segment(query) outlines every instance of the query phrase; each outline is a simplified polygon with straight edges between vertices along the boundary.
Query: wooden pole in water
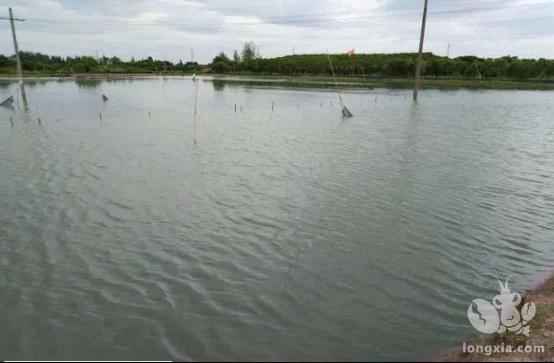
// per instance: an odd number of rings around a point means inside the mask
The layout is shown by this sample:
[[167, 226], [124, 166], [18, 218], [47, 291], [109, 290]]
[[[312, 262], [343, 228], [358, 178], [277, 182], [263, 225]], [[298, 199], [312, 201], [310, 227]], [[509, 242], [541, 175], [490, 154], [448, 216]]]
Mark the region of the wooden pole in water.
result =
[[424, 6], [422, 24], [421, 31], [419, 48], [418, 61], [416, 66], [415, 85], [413, 94], [413, 98], [414, 102], [418, 102], [418, 94], [421, 84], [421, 72], [423, 60], [423, 50], [425, 34], [428, 4], [428, 0], [424, 0]]
[[338, 88], [338, 81], [337, 83], [334, 67], [330, 56], [327, 52], [327, 56], [331, 72], [334, 80], [335, 86], [337, 89], [337, 94], [341, 108], [341, 110], [343, 118], [349, 118], [353, 116], [349, 109], [344, 104], [340, 90]]

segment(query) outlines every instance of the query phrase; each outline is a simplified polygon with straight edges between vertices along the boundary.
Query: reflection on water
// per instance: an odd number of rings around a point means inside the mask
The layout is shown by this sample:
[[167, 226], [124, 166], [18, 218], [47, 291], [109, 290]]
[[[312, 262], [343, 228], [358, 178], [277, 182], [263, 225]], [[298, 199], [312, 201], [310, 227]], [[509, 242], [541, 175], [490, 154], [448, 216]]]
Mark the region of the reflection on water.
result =
[[[228, 85], [222, 89], [199, 81], [199, 89], [188, 79], [147, 80], [98, 82], [91, 93], [75, 82], [49, 82], [26, 88], [29, 108], [0, 109], [0, 118], [12, 121], [0, 123], [0, 198], [3, 207], [0, 216], [0, 351], [4, 359], [89, 359], [286, 360], [397, 360], [422, 358], [458, 343], [471, 329], [464, 314], [470, 301], [495, 293], [497, 277], [513, 276], [514, 289], [522, 290], [535, 274], [551, 267], [554, 212], [552, 93], [508, 91], [424, 91], [417, 107], [410, 103], [410, 91], [349, 91], [342, 95], [356, 117], [342, 121], [333, 90], [284, 89]], [[0, 99], [17, 92], [17, 84], [0, 88]], [[109, 95], [109, 102], [102, 102], [101, 93]]]
[[216, 79], [211, 82], [213, 86], [214, 91], [222, 91], [225, 89], [226, 83], [226, 82], [219, 80]]
[[76, 79], [75, 82], [79, 88], [90, 88], [94, 89], [99, 88], [103, 81], [102, 80], [86, 79]]
[[23, 108], [24, 113], [29, 111], [29, 104], [25, 88], [25, 84], [24, 82], [20, 82], [19, 87], [19, 91], [20, 91]]
[[193, 79], [194, 97], [194, 101], [193, 122], [193, 142], [195, 145], [198, 143], [197, 138], [197, 131], [198, 115], [199, 111], [198, 107], [199, 99], [199, 93], [200, 81], [197, 79]]
[[24, 82], [24, 84], [30, 88], [38, 86], [42, 86], [46, 85], [50, 81], [46, 79], [25, 79]]

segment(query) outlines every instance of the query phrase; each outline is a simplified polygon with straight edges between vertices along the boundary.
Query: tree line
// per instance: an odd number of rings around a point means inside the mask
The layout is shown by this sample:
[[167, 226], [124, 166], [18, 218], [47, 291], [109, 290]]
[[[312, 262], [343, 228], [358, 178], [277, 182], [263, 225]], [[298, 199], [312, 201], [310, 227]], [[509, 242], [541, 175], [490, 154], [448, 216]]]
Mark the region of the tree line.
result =
[[[330, 58], [337, 76], [348, 77], [387, 78], [413, 78], [417, 57], [417, 53], [379, 54], [316, 54], [294, 55], [272, 58], [265, 58], [260, 55], [259, 48], [252, 42], [247, 42], [239, 53], [236, 49], [231, 57], [222, 52], [217, 55], [209, 65], [200, 65], [195, 62], [180, 62], [174, 63], [149, 57], [143, 59], [126, 61], [116, 57], [104, 57], [96, 58], [88, 56], [66, 57], [44, 55], [40, 53], [20, 52], [24, 72], [62, 75], [80, 73], [180, 73], [209, 72], [221, 74], [251, 74], [299, 76], [304, 75], [331, 75], [331, 68], [328, 62]], [[483, 58], [472, 56], [452, 58], [438, 56], [431, 53], [424, 53], [423, 75], [428, 78], [477, 79], [517, 79], [521, 80], [532, 79], [554, 80], [554, 60], [542, 59], [521, 59], [517, 57], [508, 56], [497, 58]], [[15, 73], [15, 57], [0, 55], [0, 73]]]
[[[232, 58], [228, 57], [225, 53], [221, 53], [214, 58], [211, 64], [211, 71], [215, 73], [244, 73], [286, 75], [331, 75], [330, 58], [336, 75], [350, 77], [350, 76], [380, 78], [413, 78], [418, 55], [414, 53], [382, 54], [356, 54], [352, 55], [344, 54], [321, 54], [291, 55], [273, 58], [261, 58], [254, 43], [246, 43], [240, 56], [236, 50]], [[517, 57], [508, 56], [497, 58], [482, 58], [474, 56], [465, 56], [454, 58], [438, 56], [431, 53], [424, 53], [424, 60], [423, 75], [428, 78], [485, 79], [554, 79], [554, 60], [540, 59], [521, 59]]]
[[[182, 60], [177, 63], [154, 59], [150, 57], [144, 59], [125, 61], [117, 57], [104, 57], [96, 58], [89, 56], [65, 57], [44, 55], [40, 53], [24, 52], [20, 52], [20, 56], [24, 72], [56, 74], [93, 73], [149, 73], [172, 72], [181, 72], [185, 73], [199, 71], [200, 65], [195, 62], [190, 62], [184, 63]], [[14, 73], [16, 63], [15, 56], [10, 56], [0, 55], [0, 73]]]

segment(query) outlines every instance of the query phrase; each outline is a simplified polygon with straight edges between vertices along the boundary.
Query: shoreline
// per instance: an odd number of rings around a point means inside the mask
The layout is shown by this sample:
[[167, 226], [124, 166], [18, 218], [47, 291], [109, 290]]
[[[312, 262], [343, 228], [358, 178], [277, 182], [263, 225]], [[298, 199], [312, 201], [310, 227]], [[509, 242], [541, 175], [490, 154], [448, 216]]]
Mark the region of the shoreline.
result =
[[[546, 361], [550, 362], [554, 361], [554, 272], [548, 271], [537, 275], [534, 279], [529, 288], [522, 295], [524, 301], [532, 302], [536, 304], [537, 310], [536, 316], [530, 324], [532, 331], [530, 337], [518, 336], [480, 336], [460, 342], [458, 347], [449, 351], [438, 355], [430, 361], [439, 362], [475, 362], [479, 361], [488, 362], [495, 362], [499, 361], [508, 362], [531, 361]], [[463, 352], [462, 348], [464, 344], [485, 345], [511, 345], [515, 347], [523, 346], [544, 347], [544, 352], [540, 353], [495, 353], [491, 354], [479, 353], [471, 353]]]
[[[151, 79], [169, 77], [177, 77], [181, 78], [186, 77], [191, 77], [193, 74], [143, 74], [139, 73], [117, 74], [91, 73], [85, 74], [58, 75], [44, 74], [28, 74], [23, 76], [23, 81], [71, 81], [116, 80]], [[0, 75], [0, 81], [14, 82], [19, 80], [16, 75]]]
[[[414, 79], [382, 79], [337, 77], [336, 80], [330, 77], [314, 76], [301, 76], [297, 77], [281, 76], [241, 75], [243, 76], [214, 75], [212, 78], [214, 82], [218, 82], [222, 85], [230, 84], [239, 85], [244, 84], [265, 86], [263, 85], [274, 85], [287, 87], [310, 87], [333, 88], [373, 89], [377, 88], [400, 89], [412, 89], [414, 85]], [[424, 79], [422, 82], [422, 89], [456, 90], [461, 89], [504, 90], [554, 90], [554, 82], [550, 81], [523, 80], [519, 81], [513, 80], [489, 80], [445, 79]]]
[[[227, 85], [242, 85], [308, 88], [330, 88], [373, 89], [377, 88], [400, 89], [413, 89], [414, 80], [405, 78], [382, 78], [342, 77], [334, 78], [327, 76], [319, 76], [315, 75], [301, 76], [242, 74], [202, 74], [198, 76], [204, 81], [216, 83], [223, 87]], [[481, 80], [467, 79], [423, 79], [422, 89], [456, 90], [461, 89], [488, 90], [530, 90], [545, 91], [554, 90], [554, 80], [526, 80], [492, 79]], [[85, 74], [58, 75], [44, 74], [28, 74], [23, 77], [23, 81], [102, 81], [131, 80], [144, 80], [161, 78], [170, 79], [186, 79], [193, 76], [188, 73], [168, 73], [164, 74], [136, 73], [107, 74], [101, 73], [87, 73]], [[17, 75], [0, 75], [0, 81], [7, 82], [17, 81]]]

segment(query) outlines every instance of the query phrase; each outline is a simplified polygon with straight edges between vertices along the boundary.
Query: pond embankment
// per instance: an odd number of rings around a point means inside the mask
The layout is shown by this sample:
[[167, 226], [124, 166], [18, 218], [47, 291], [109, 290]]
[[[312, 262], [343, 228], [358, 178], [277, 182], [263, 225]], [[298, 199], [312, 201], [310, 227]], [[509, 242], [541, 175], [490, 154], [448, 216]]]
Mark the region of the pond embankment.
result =
[[[533, 361], [544, 362], [550, 362], [554, 361], [554, 276], [549, 278], [538, 283], [525, 293], [524, 301], [532, 302], [536, 304], [537, 310], [536, 316], [531, 323], [531, 333], [529, 337], [517, 336], [519, 337], [509, 336], [482, 337], [473, 341], [471, 345], [494, 346], [510, 346], [516, 349], [522, 349], [522, 351], [506, 353], [506, 352], [488, 354], [484, 353], [473, 353], [463, 352], [463, 343], [460, 344], [458, 350], [447, 353], [437, 358], [436, 361], [449, 362], [496, 362], [500, 361], [505, 362]], [[544, 347], [544, 351], [535, 351], [531, 353], [527, 353], [523, 351], [526, 347], [529, 349], [535, 349]]]
[[[291, 76], [283, 75], [237, 74], [213, 74], [202, 74], [202, 80], [217, 82], [222, 84], [284, 87], [323, 88], [342, 88], [365, 89], [381, 88], [400, 89], [412, 89], [415, 80], [407, 78], [389, 78], [345, 77], [332, 78], [328, 76], [308, 75]], [[440, 89], [449, 90], [458, 89], [537, 90], [554, 90], [554, 80], [524, 80], [502, 79], [441, 79], [429, 78], [424, 80], [422, 87], [426, 89]], [[190, 78], [192, 74], [172, 73], [157, 74], [151, 73], [141, 73], [137, 74], [127, 73], [93, 73], [58, 75], [35, 73], [37, 74], [26, 74], [24, 80], [128, 80], [149, 79], [161, 77], [181, 78], [186, 77]], [[15, 75], [0, 75], [0, 81], [16, 80]]]

